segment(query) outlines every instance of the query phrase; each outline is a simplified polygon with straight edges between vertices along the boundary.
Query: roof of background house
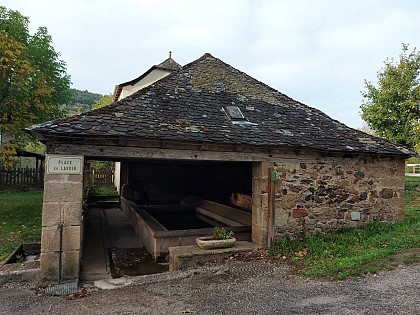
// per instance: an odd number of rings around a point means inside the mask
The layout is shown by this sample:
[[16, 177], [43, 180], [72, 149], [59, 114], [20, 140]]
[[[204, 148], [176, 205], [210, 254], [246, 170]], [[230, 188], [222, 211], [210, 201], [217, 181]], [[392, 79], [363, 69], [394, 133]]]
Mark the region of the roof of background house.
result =
[[172, 59], [171, 52], [170, 52], [168, 58], [161, 63], [157, 65], [152, 66], [150, 69], [138, 77], [132, 80], [119, 84], [116, 85], [114, 90], [113, 101], [115, 102], [119, 97], [124, 86], [133, 85], [142, 80], [144, 78], [154, 70], [156, 69], [165, 70], [171, 72], [179, 69], [183, 67], [182, 66]]
[[[388, 141], [372, 136], [351, 128], [329, 117], [321, 111], [298, 102], [207, 53], [198, 59], [176, 70], [166, 77], [139, 91], [111, 105], [79, 115], [31, 126], [25, 130], [39, 137], [43, 135], [52, 136], [83, 137], [134, 137], [169, 140], [191, 141], [262, 146], [305, 148], [343, 152], [358, 152], [405, 155], [412, 155], [411, 151]], [[237, 106], [245, 118], [230, 119], [226, 106]]]

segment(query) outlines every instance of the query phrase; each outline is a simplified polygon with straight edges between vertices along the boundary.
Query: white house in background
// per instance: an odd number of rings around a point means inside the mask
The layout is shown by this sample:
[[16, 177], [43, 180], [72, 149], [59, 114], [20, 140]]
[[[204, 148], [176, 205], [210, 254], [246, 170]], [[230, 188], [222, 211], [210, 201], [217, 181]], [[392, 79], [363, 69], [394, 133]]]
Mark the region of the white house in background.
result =
[[183, 67], [173, 60], [170, 51], [169, 56], [170, 57], [158, 65], [154, 65], [147, 71], [143, 74], [136, 78], [130, 81], [116, 85], [114, 91], [113, 98], [113, 102], [118, 101], [148, 86], [161, 79], [165, 77], [175, 70], [179, 69]]
[[[138, 77], [130, 81], [116, 85], [114, 90], [113, 97], [113, 103], [123, 99], [144, 88], [165, 77], [175, 70], [182, 68], [182, 66], [172, 59], [171, 52], [169, 52], [169, 57], [161, 63], [153, 66], [147, 71]], [[121, 163], [116, 161], [115, 166], [114, 183], [117, 188], [119, 194], [120, 193]]]

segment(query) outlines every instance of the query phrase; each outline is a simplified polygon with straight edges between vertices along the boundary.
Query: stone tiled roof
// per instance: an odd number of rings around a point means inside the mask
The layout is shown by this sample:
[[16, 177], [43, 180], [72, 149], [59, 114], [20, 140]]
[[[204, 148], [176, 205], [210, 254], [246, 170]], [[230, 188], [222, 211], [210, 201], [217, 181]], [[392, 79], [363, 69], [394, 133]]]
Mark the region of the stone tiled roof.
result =
[[175, 61], [170, 57], [155, 67], [159, 68], [174, 71], [179, 69], [183, 67]]
[[[348, 127], [318, 110], [300, 103], [225, 63], [209, 54], [205, 54], [195, 61], [173, 72], [164, 78], [124, 99], [103, 108], [79, 115], [28, 127], [27, 131], [37, 135], [76, 137], [131, 137], [217, 143], [302, 148], [344, 152], [360, 152], [407, 155], [412, 154], [407, 149]], [[237, 122], [231, 121], [223, 107], [238, 106], [247, 120]]]

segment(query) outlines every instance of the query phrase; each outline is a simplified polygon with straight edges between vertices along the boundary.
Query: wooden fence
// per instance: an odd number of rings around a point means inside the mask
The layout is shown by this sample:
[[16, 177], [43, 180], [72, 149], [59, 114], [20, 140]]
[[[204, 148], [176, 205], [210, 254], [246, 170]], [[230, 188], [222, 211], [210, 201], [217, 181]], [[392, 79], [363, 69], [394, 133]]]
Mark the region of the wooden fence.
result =
[[[44, 184], [43, 179], [44, 173], [43, 169], [37, 168], [16, 168], [16, 169], [8, 171], [0, 168], [0, 190], [11, 190], [42, 189]], [[102, 170], [92, 169], [91, 179], [94, 187], [110, 187], [114, 185], [114, 171], [110, 170]]]
[[92, 180], [93, 178], [93, 183], [92, 183], [94, 187], [110, 187], [114, 185], [114, 171], [112, 170], [102, 170], [94, 169], [94, 168], [90, 171], [92, 172], [91, 177]]
[[15, 168], [17, 169], [7, 171], [3, 169], [0, 169], [0, 190], [14, 189], [18, 190], [35, 189], [43, 189], [43, 178], [44, 174], [43, 169], [39, 168]]

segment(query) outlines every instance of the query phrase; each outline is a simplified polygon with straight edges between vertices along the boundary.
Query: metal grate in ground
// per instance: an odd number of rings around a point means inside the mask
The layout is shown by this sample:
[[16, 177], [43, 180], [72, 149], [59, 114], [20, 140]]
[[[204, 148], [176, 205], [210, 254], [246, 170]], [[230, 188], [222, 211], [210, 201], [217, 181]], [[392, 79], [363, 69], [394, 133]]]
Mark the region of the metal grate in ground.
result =
[[60, 296], [63, 295], [68, 295], [77, 293], [78, 287], [77, 282], [70, 282], [72, 283], [68, 283], [60, 284], [45, 288], [45, 293], [51, 295], [56, 295]]

